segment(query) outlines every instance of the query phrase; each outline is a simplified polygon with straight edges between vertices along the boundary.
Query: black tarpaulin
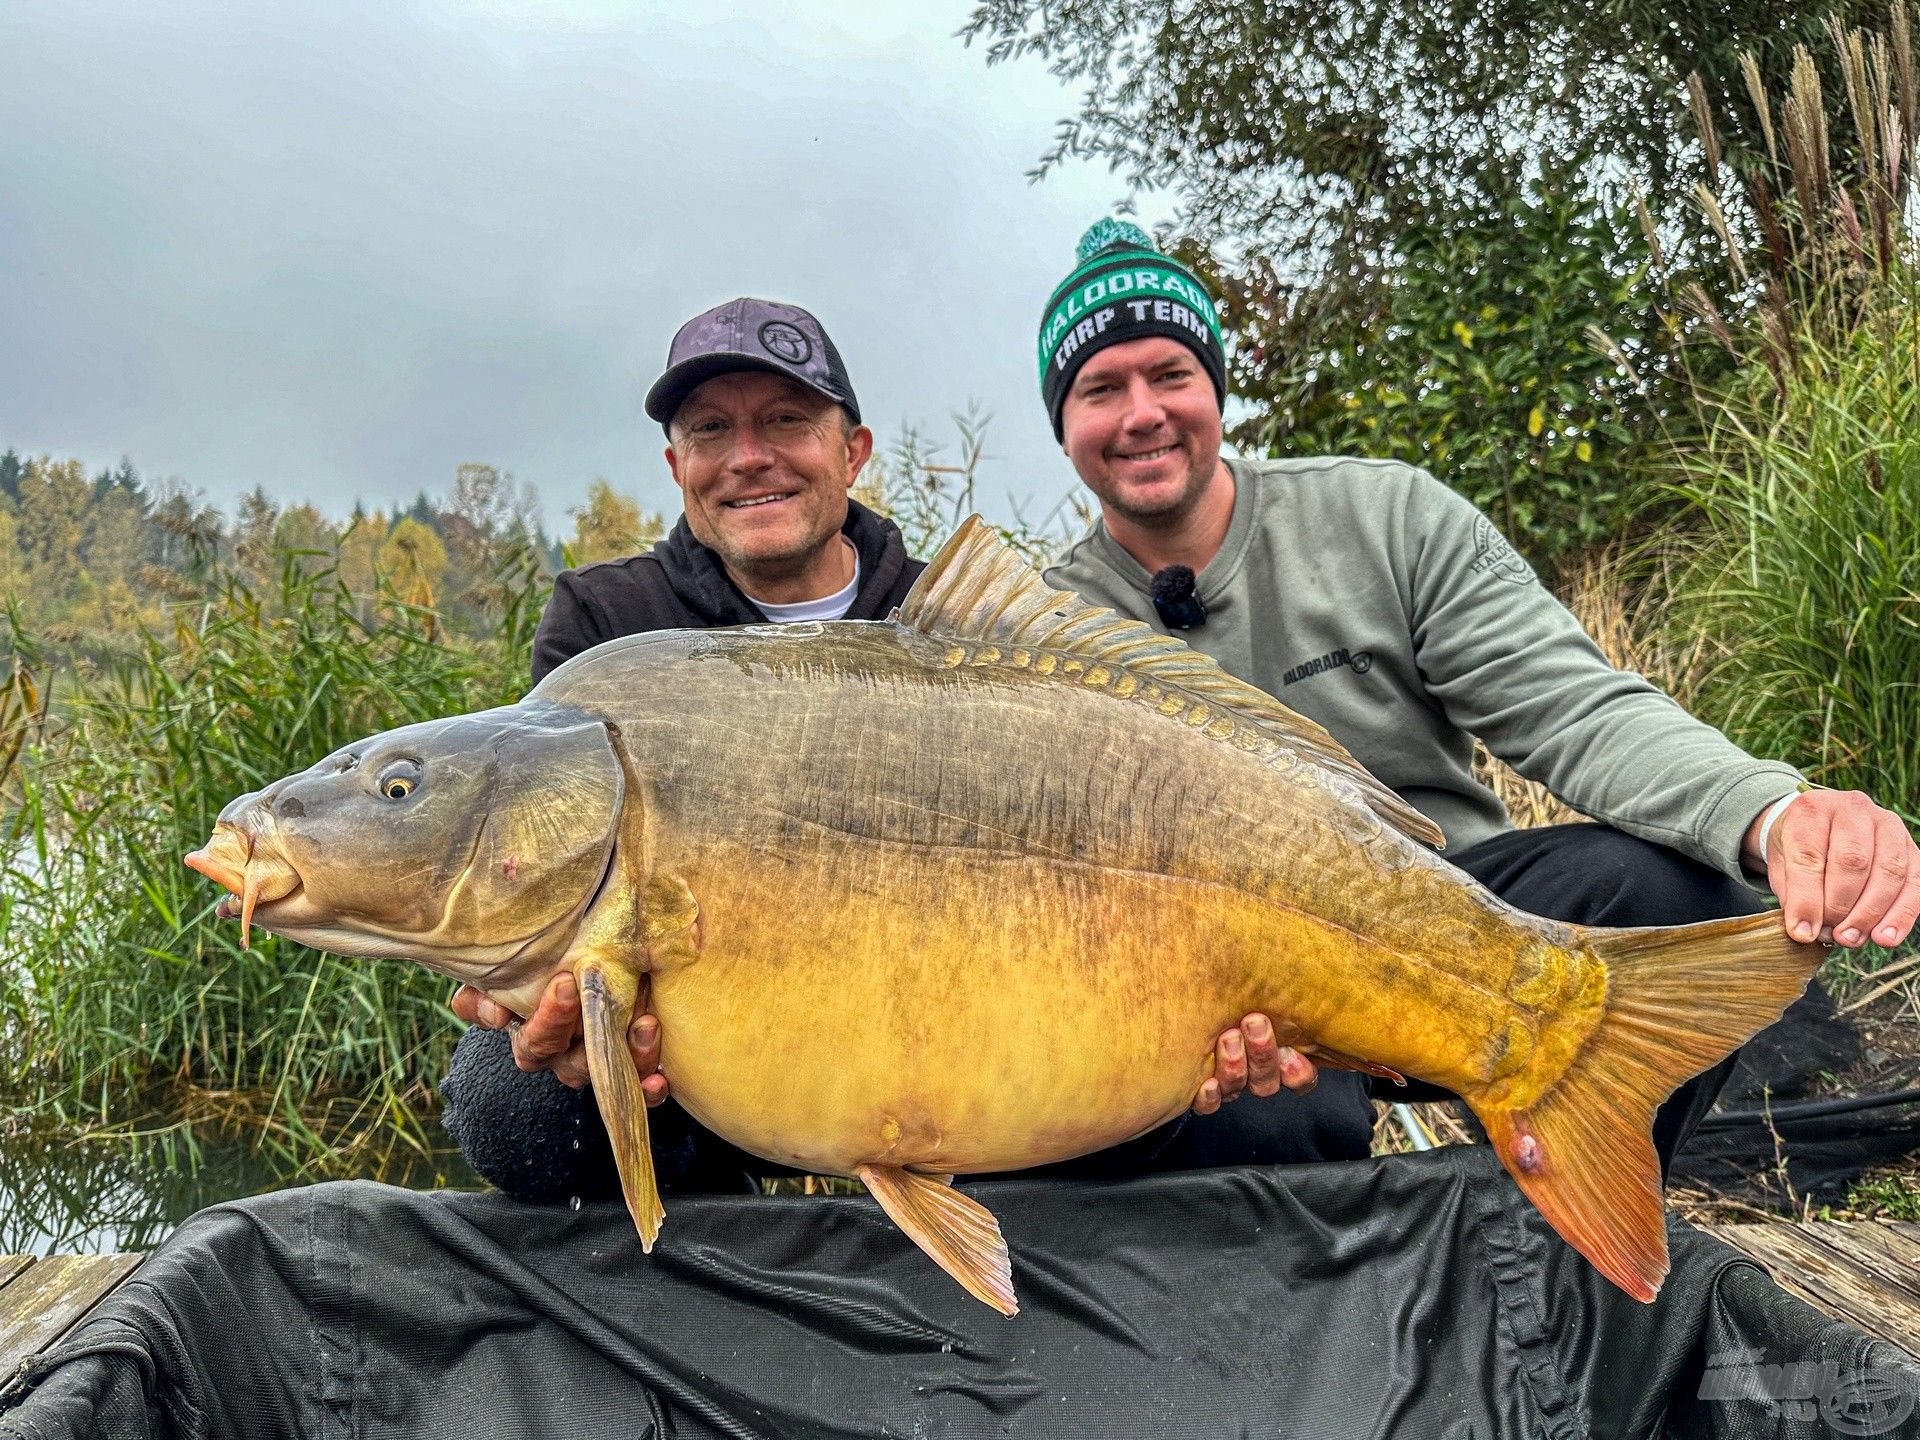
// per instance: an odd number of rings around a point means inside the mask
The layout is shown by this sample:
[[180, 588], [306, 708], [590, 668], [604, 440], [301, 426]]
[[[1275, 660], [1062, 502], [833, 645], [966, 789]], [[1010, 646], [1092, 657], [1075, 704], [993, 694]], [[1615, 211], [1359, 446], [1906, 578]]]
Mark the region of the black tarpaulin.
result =
[[192, 1219], [56, 1351], [14, 1384], [0, 1437], [629, 1437], [644, 1436], [1467, 1437], [1920, 1435], [1920, 1370], [1896, 1350], [1802, 1306], [1723, 1244], [1672, 1221], [1673, 1273], [1656, 1305], [1630, 1301], [1553, 1236], [1480, 1146], [1345, 1164], [1200, 1172], [1111, 1183], [1014, 1180], [975, 1187], [1009, 1236], [1023, 1313], [1007, 1319], [967, 1297], [863, 1198], [713, 1198], [672, 1201], [662, 1241], [645, 1257], [621, 1208], [536, 1208], [495, 1195], [420, 1194], [364, 1183], [328, 1184], [215, 1207]]

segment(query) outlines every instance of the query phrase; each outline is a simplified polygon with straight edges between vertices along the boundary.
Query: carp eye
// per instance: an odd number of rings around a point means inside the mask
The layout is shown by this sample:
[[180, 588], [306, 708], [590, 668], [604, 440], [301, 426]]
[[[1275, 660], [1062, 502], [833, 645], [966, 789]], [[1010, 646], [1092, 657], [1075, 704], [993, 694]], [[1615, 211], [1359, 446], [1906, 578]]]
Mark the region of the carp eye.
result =
[[418, 788], [418, 767], [412, 761], [404, 761], [389, 767], [379, 778], [377, 783], [379, 792], [384, 798], [398, 801], [406, 798]]

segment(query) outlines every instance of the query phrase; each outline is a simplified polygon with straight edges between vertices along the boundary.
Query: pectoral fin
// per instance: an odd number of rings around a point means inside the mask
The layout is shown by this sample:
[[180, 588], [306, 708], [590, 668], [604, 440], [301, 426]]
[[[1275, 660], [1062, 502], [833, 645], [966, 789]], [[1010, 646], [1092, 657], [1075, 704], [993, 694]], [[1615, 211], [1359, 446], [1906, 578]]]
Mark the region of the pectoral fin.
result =
[[994, 1216], [983, 1206], [952, 1187], [952, 1176], [926, 1176], [893, 1167], [866, 1165], [857, 1172], [885, 1213], [918, 1245], [972, 1295], [1010, 1317], [1018, 1310], [1012, 1283], [1010, 1257]]
[[1387, 1066], [1338, 1051], [1308, 1044], [1300, 1048], [1317, 1066], [1354, 1071], [1390, 1080], [1401, 1086], [1407, 1084], [1403, 1075]]
[[574, 964], [581, 1001], [586, 1053], [597, 1103], [611, 1143], [626, 1202], [638, 1230], [644, 1251], [650, 1251], [664, 1218], [650, 1147], [646, 1104], [639, 1074], [627, 1041], [640, 977], [630, 967], [589, 954]]

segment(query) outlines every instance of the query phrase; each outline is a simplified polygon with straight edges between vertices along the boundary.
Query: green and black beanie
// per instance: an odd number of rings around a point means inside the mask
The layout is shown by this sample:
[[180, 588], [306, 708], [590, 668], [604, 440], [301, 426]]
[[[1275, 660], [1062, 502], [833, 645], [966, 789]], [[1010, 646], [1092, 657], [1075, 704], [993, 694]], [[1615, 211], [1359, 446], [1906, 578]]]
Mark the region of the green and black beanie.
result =
[[1107, 346], [1151, 336], [1166, 336], [1192, 347], [1213, 382], [1223, 411], [1226, 391], [1225, 355], [1217, 309], [1206, 289], [1190, 270], [1156, 249], [1139, 226], [1105, 218], [1088, 229], [1077, 246], [1078, 265], [1054, 291], [1043, 312], [1038, 343], [1039, 382], [1057, 440], [1062, 435], [1062, 406], [1078, 370], [1092, 354]]

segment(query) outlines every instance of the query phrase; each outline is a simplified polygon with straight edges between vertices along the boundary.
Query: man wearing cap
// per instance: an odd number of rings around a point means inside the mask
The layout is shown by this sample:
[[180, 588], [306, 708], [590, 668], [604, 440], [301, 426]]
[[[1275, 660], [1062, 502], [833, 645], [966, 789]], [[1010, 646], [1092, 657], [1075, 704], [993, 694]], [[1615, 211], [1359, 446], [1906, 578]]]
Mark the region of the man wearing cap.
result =
[[[1903, 941], [1920, 913], [1920, 853], [1900, 819], [1861, 794], [1811, 790], [1793, 767], [1748, 756], [1637, 675], [1616, 671], [1485, 515], [1425, 472], [1403, 464], [1327, 456], [1254, 461], [1221, 458], [1226, 369], [1218, 313], [1203, 284], [1132, 225], [1103, 220], [1083, 236], [1076, 265], [1046, 302], [1037, 354], [1042, 395], [1062, 448], [1099, 503], [1100, 519], [1048, 575], [1050, 582], [1183, 638], [1327, 729], [1376, 775], [1443, 828], [1449, 859], [1518, 908], [1570, 922], [1622, 926], [1680, 924], [1759, 910], [1750, 881], [1771, 883], [1789, 933], [1804, 941], [1828, 934], [1842, 946]], [[1313, 1093], [1219, 1111], [1187, 1127], [1172, 1158], [1191, 1163], [1365, 1156], [1373, 1122], [1365, 1079], [1331, 1072]], [[1514, 830], [1498, 798], [1472, 775], [1473, 739], [1599, 823]], [[1676, 1092], [1655, 1121], [1663, 1166], [1722, 1085], [1732, 1061]]]
[[[813, 315], [797, 307], [743, 297], [696, 316], [674, 335], [666, 370], [647, 393], [645, 411], [667, 431], [666, 463], [683, 495], [684, 515], [652, 552], [561, 573], [536, 633], [532, 666], [534, 683], [572, 656], [619, 636], [661, 629], [883, 617], [901, 602], [924, 565], [910, 558], [894, 524], [851, 500], [849, 492], [873, 446], [839, 352]], [[507, 1192], [535, 1201], [619, 1195], [606, 1135], [590, 1099], [574, 981], [557, 976], [525, 1024], [471, 986], [457, 991], [452, 1008], [475, 1027], [461, 1040], [444, 1086], [446, 1125], [474, 1169]], [[650, 1105], [661, 1107], [650, 1128], [663, 1190], [749, 1191], [757, 1175], [781, 1172], [722, 1141], [670, 1104], [658, 1067], [660, 1030], [656, 1017], [641, 1015], [629, 1035]], [[1252, 1027], [1222, 1036], [1219, 1076], [1200, 1099], [1207, 1106], [1248, 1086], [1263, 1094], [1311, 1076], [1302, 1062], [1283, 1072], [1265, 1019], [1251, 1016]], [[1099, 1174], [1143, 1169], [1178, 1129], [1177, 1125], [1078, 1167]]]

